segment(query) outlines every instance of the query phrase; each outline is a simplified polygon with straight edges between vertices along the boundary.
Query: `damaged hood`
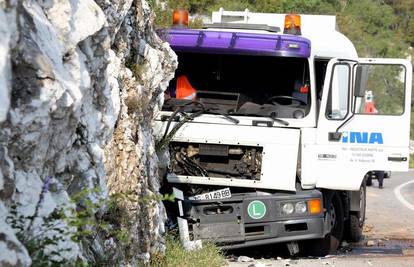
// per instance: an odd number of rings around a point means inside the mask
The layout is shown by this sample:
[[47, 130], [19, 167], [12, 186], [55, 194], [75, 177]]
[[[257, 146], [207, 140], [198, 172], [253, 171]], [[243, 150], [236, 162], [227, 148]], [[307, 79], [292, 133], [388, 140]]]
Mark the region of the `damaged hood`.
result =
[[[261, 166], [259, 175], [253, 179], [240, 178], [234, 177], [218, 177], [209, 173], [209, 176], [201, 176], [184, 174], [179, 174], [172, 172], [168, 174], [168, 182], [226, 186], [243, 187], [278, 190], [295, 191], [295, 186], [298, 154], [300, 135], [300, 130], [296, 129], [256, 126], [233, 125], [211, 124], [207, 123], [187, 122], [176, 133], [171, 141], [174, 145], [179, 144], [184, 147], [190, 143], [195, 145], [199, 144], [204, 145], [209, 144], [214, 145], [218, 148], [223, 146], [256, 148], [261, 151], [260, 164]], [[164, 133], [167, 122], [158, 121], [156, 127], [157, 132], [161, 135]], [[173, 122], [170, 129], [174, 127], [177, 122]]]

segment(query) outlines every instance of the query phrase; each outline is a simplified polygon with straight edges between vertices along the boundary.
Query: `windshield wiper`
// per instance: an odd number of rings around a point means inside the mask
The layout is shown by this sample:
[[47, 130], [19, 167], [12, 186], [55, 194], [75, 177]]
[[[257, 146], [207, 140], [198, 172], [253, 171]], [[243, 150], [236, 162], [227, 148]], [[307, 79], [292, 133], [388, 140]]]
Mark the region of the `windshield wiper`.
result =
[[211, 108], [207, 108], [207, 112], [209, 112], [213, 114], [221, 115], [227, 119], [235, 124], [239, 124], [240, 121], [237, 119], [228, 114], [228, 112], [223, 111], [216, 107], [209, 107]]
[[[203, 114], [209, 113], [211, 114], [220, 115], [224, 117], [235, 124], [238, 124], [240, 121], [232, 116], [227, 112], [215, 104], [211, 104], [207, 105], [201, 102], [188, 100], [176, 99], [171, 98], [166, 101], [164, 105], [167, 109], [171, 109], [177, 111], [172, 114], [175, 115], [178, 113], [184, 116], [194, 117], [191, 120]], [[186, 113], [200, 113], [195, 116], [191, 115], [187, 115]], [[166, 121], [170, 116], [164, 118]], [[170, 115], [173, 117], [175, 116]]]
[[285, 126], [287, 126], [290, 124], [286, 121], [276, 117], [277, 116], [276, 112], [271, 112], [269, 116], [269, 118], [270, 118], [274, 121], [279, 123]]

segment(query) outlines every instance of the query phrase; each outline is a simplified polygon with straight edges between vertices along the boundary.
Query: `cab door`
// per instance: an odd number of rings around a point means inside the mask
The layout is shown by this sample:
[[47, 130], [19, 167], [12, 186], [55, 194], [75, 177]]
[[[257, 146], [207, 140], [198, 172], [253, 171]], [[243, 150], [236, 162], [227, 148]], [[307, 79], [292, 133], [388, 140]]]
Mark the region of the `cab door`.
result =
[[409, 164], [409, 149], [412, 75], [412, 66], [409, 61], [401, 59], [372, 59], [349, 60], [333, 59], [328, 64], [318, 118], [317, 128], [309, 130], [305, 129], [302, 133], [301, 175], [303, 187], [312, 187], [348, 190], [358, 190], [366, 173], [372, 170], [397, 171], [407, 171]]

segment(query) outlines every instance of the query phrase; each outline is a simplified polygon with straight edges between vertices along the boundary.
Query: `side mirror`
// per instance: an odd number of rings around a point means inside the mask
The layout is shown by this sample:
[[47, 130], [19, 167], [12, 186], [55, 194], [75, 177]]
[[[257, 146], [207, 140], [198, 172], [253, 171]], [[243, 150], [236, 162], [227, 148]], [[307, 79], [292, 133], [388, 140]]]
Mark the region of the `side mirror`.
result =
[[356, 76], [355, 81], [354, 96], [357, 97], [364, 97], [367, 85], [368, 79], [368, 70], [369, 66], [364, 66], [358, 65], [356, 69]]
[[340, 141], [342, 136], [342, 132], [329, 132], [328, 135], [328, 140], [331, 142], [338, 142]]

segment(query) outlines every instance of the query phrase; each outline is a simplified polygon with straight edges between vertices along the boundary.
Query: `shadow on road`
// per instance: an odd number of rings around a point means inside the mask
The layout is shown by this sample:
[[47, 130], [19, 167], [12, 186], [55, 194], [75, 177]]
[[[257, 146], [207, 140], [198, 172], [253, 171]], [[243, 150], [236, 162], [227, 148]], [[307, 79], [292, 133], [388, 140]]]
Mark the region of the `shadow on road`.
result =
[[[382, 256], [393, 256], [414, 255], [414, 241], [406, 240], [371, 240], [372, 244], [367, 247], [367, 240], [356, 243], [346, 244], [339, 249], [336, 254], [329, 255], [325, 258], [338, 257], [359, 257]], [[258, 260], [262, 259], [266, 260], [287, 259], [298, 260], [303, 259], [318, 258], [307, 255], [307, 251], [303, 247], [299, 254], [295, 256], [290, 255], [285, 243], [281, 244], [277, 244], [255, 247], [239, 249], [229, 250], [225, 252], [227, 258], [232, 261], [242, 261], [245, 259], [253, 259]]]

